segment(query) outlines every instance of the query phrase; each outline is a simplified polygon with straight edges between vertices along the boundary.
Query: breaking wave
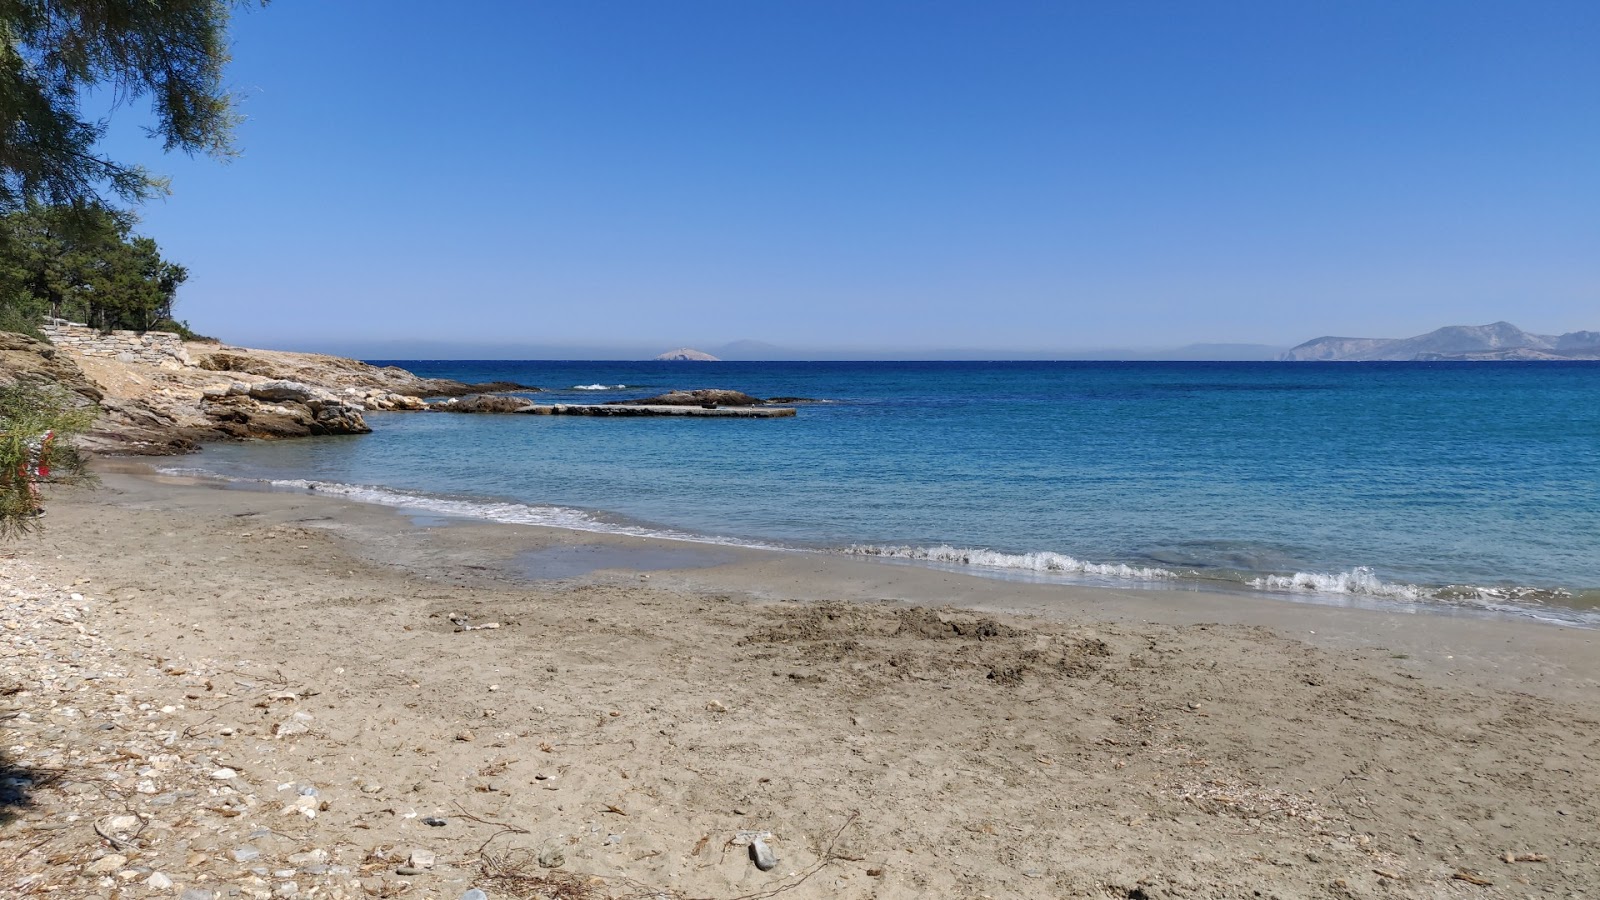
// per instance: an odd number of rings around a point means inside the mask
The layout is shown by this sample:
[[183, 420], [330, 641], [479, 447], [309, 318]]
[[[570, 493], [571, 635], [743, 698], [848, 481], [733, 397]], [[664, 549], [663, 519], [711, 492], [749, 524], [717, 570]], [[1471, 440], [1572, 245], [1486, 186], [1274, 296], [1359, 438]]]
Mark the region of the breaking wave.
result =
[[579, 385], [572, 386], [571, 390], [588, 391], [622, 390], [629, 387], [624, 384], [609, 385], [595, 383], [597, 384]]
[[[1195, 588], [1203, 590], [1247, 590], [1298, 596], [1309, 602], [1369, 601], [1381, 605], [1402, 604], [1473, 610], [1531, 618], [1557, 624], [1600, 628], [1600, 592], [1512, 586], [1424, 585], [1384, 580], [1369, 566], [1333, 573], [1263, 574], [1220, 569], [1191, 570], [1086, 561], [1058, 552], [1007, 553], [988, 549], [940, 545], [928, 547], [858, 544], [827, 551], [849, 556], [968, 568], [975, 574], [1053, 578], [1092, 583]], [[212, 478], [324, 494], [421, 513], [514, 524], [764, 550], [818, 552], [808, 548], [628, 523], [571, 507], [433, 495], [401, 489], [302, 479], [236, 478], [192, 466], [158, 466], [157, 471], [169, 475]]]
[[1254, 588], [1271, 591], [1306, 591], [1357, 595], [1397, 600], [1412, 601], [1431, 599], [1433, 590], [1416, 585], [1383, 581], [1369, 567], [1357, 567], [1348, 572], [1331, 574], [1298, 572], [1291, 575], [1264, 575], [1248, 580], [1246, 584]]
[[1270, 591], [1344, 594], [1410, 602], [1431, 601], [1452, 604], [1469, 604], [1498, 609], [1500, 604], [1509, 604], [1504, 608], [1522, 610], [1528, 605], [1569, 602], [1574, 599], [1573, 593], [1565, 589], [1516, 586], [1493, 587], [1474, 585], [1427, 586], [1381, 580], [1370, 567], [1358, 567], [1347, 572], [1330, 574], [1299, 572], [1289, 575], [1264, 575], [1246, 581], [1250, 587]]
[[968, 549], [942, 545], [931, 547], [852, 545], [842, 551], [849, 555], [940, 563], [991, 569], [1014, 570], [1044, 574], [1083, 575], [1148, 581], [1177, 578], [1177, 573], [1161, 568], [1087, 562], [1070, 556], [1047, 551], [1022, 554], [1009, 554], [986, 549]]

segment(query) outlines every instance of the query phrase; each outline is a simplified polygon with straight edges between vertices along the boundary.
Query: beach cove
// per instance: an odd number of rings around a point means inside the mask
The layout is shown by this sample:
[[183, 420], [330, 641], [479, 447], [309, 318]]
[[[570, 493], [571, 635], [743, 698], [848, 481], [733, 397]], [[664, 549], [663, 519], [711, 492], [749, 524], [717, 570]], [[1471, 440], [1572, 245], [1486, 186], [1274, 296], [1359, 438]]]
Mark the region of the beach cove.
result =
[[[1020, 584], [876, 561], [448, 519], [296, 491], [272, 491], [108, 467], [102, 489], [56, 497], [49, 530], [0, 561], [9, 593], [7, 768], [27, 802], [8, 804], [6, 884], [68, 896], [157, 895], [148, 883], [249, 896], [398, 896], [455, 897], [475, 885], [497, 898], [566, 882], [600, 896], [754, 897], [791, 884], [794, 897], [1142, 897], [1583, 896], [1596, 885], [1600, 667], [1591, 630], [1462, 616], [1333, 608], [1230, 595]], [[779, 865], [760, 871], [742, 842], [765, 833]], [[128, 826], [110, 852], [93, 827]]]

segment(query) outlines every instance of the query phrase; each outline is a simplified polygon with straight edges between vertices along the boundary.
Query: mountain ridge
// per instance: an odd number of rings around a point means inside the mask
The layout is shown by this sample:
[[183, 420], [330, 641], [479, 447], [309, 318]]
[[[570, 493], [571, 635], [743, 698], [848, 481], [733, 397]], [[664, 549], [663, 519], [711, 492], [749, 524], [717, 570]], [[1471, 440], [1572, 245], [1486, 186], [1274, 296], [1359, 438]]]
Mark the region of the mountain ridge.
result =
[[1424, 361], [1571, 360], [1600, 359], [1600, 331], [1576, 331], [1558, 335], [1544, 335], [1527, 332], [1506, 321], [1477, 326], [1457, 325], [1445, 326], [1428, 333], [1407, 338], [1364, 338], [1325, 336], [1312, 339], [1290, 349], [1278, 358], [1283, 361]]

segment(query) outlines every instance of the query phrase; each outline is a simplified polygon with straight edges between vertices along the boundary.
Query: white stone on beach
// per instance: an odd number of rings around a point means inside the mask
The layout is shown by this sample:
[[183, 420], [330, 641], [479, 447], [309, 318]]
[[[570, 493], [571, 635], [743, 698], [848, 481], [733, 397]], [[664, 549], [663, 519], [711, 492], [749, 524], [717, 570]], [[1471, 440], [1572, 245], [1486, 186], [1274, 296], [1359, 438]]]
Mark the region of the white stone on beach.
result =
[[769, 871], [777, 865], [778, 859], [764, 839], [758, 837], [751, 841], [749, 853], [757, 868], [762, 871]]

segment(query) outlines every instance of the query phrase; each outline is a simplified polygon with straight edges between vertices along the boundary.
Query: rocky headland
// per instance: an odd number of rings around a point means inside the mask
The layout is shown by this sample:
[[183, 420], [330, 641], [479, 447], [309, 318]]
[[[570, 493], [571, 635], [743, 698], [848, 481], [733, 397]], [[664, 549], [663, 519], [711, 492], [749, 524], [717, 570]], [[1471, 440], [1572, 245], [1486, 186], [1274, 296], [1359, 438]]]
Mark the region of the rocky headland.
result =
[[19, 334], [0, 332], [0, 383], [27, 380], [58, 385], [102, 412], [93, 430], [84, 437], [85, 450], [126, 455], [165, 455], [190, 452], [206, 441], [369, 433], [363, 413], [369, 410], [429, 410], [428, 398], [462, 397], [496, 391], [538, 391], [533, 387], [507, 382], [478, 384], [423, 378], [398, 367], [380, 367], [336, 356], [251, 349], [204, 342], [144, 341], [135, 349], [126, 334], [66, 333], [56, 328], [50, 343]]

